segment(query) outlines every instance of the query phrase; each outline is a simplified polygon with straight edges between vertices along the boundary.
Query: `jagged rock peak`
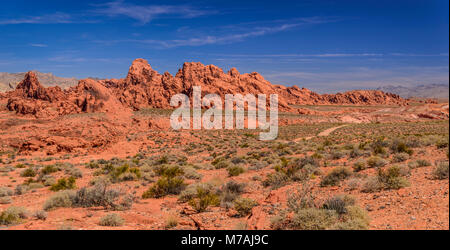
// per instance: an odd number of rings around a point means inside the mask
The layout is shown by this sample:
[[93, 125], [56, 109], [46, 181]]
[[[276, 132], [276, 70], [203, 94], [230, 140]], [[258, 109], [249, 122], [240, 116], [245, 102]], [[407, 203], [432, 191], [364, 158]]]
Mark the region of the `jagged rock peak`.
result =
[[135, 60], [134, 60], [129, 70], [126, 80], [127, 83], [130, 84], [136, 85], [140, 83], [151, 81], [151, 80], [154, 76], [158, 74], [155, 70], [154, 71], [146, 59], [137, 59]]

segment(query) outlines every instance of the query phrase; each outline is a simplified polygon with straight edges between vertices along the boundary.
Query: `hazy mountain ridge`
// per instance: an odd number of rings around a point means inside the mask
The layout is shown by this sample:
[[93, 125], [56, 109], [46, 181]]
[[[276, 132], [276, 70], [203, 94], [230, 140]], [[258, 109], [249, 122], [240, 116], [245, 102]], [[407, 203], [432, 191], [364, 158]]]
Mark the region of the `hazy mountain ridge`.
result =
[[449, 99], [449, 84], [423, 84], [413, 87], [395, 86], [389, 85], [391, 86], [384, 86], [377, 89], [386, 92], [393, 93], [399, 95], [403, 98], [409, 98], [413, 97], [426, 98]]
[[[44, 73], [36, 71], [32, 71], [35, 72], [41, 84], [47, 87], [59, 86], [63, 89], [66, 89], [72, 86], [74, 86], [78, 83], [78, 79], [74, 78], [68, 78], [58, 77], [50, 73]], [[0, 92], [4, 92], [16, 89], [17, 84], [21, 82], [24, 78], [27, 72], [21, 73], [12, 73], [0, 72]]]

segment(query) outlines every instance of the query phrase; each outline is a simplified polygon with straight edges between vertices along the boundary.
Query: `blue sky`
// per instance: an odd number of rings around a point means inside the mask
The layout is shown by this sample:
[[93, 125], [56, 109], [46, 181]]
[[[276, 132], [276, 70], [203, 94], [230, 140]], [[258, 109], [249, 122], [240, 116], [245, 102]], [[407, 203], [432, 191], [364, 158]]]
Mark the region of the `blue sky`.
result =
[[417, 84], [449, 83], [449, 2], [445, 0], [401, 1], [368, 0], [360, 1], [337, 0], [315, 1], [288, 1], [284, 0], [270, 1], [197, 0], [187, 1], [140, 1], [126, 0], [86, 1], [82, 0], [74, 1], [46, 0], [38, 1], [17, 0], [13, 1], [3, 1], [0, 10], [0, 72], [24, 72], [32, 69], [44, 72], [51, 72], [58, 76], [83, 78], [88, 77], [115, 78], [124, 77], [133, 59], [146, 58], [154, 69], [162, 73], [166, 71], [175, 74], [185, 61], [197, 61], [207, 64], [214, 64], [227, 70], [235, 66], [241, 73], [258, 72], [275, 84], [296, 85], [322, 92], [333, 92], [341, 90], [372, 88], [387, 85], [413, 86]]

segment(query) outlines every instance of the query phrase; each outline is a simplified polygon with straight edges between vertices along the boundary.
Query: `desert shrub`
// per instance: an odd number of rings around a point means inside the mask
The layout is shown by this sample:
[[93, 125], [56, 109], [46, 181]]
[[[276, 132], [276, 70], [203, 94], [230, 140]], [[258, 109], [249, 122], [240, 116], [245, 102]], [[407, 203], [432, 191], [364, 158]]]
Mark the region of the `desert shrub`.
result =
[[49, 175], [46, 175], [41, 178], [41, 181], [46, 187], [55, 185], [57, 182], [55, 178], [53, 176]]
[[244, 159], [240, 157], [233, 157], [231, 160], [232, 163], [235, 164], [244, 164], [246, 163], [245, 159]]
[[241, 198], [243, 197], [236, 199], [234, 202], [234, 208], [238, 213], [239, 216], [242, 217], [249, 215], [254, 207], [258, 205], [259, 204], [255, 201], [249, 198]]
[[184, 167], [183, 169], [184, 175], [187, 179], [196, 180], [200, 180], [203, 176], [196, 171], [193, 167]]
[[243, 193], [246, 186], [246, 184], [244, 183], [240, 183], [233, 181], [229, 181], [229, 182], [225, 184], [222, 188], [222, 192], [227, 192], [239, 194]]
[[246, 171], [245, 170], [243, 167], [235, 165], [232, 166], [228, 167], [227, 170], [230, 177], [237, 176], [238, 176]]
[[16, 187], [14, 191], [16, 195], [22, 195], [29, 191], [28, 185], [20, 185], [16, 186]]
[[287, 183], [289, 179], [287, 175], [281, 172], [276, 172], [274, 173], [268, 174], [266, 178], [262, 183], [264, 187], [269, 187], [269, 186], [275, 189], [279, 188], [283, 186]]
[[43, 184], [39, 183], [32, 183], [28, 184], [28, 189], [31, 190], [40, 189], [45, 187]]
[[216, 169], [224, 169], [229, 167], [230, 165], [231, 164], [227, 161], [220, 161], [220, 162], [215, 165], [214, 165]]
[[336, 212], [332, 210], [321, 209], [313, 208], [309, 208], [307, 209], [303, 209], [296, 212], [290, 224], [293, 229], [300, 230], [325, 230], [329, 228], [338, 220], [338, 216]]
[[4, 197], [0, 197], [0, 204], [11, 204], [13, 200], [12, 199], [10, 196], [6, 196]]
[[408, 153], [406, 154], [411, 155], [413, 154], [413, 150], [409, 148], [407, 144], [403, 141], [396, 139], [398, 140], [394, 140], [391, 145], [390, 148], [393, 153]]
[[76, 181], [74, 177], [70, 177], [68, 178], [63, 178], [58, 180], [57, 183], [51, 186], [50, 190], [53, 191], [58, 192], [56, 191], [75, 189], [76, 187], [75, 185]]
[[28, 218], [28, 211], [23, 207], [10, 207], [3, 211], [0, 215], [0, 225], [5, 225], [18, 224], [22, 222], [22, 220]]
[[28, 168], [24, 170], [23, 170], [20, 175], [22, 177], [35, 177], [37, 175], [36, 171], [32, 168]]
[[348, 177], [352, 176], [353, 172], [348, 168], [344, 167], [338, 167], [334, 169], [323, 178], [322, 179], [320, 184], [322, 187], [329, 186], [334, 186], [339, 185], [339, 183], [343, 180], [347, 179]]
[[48, 215], [46, 211], [42, 210], [39, 210], [34, 213], [34, 217], [39, 220], [43, 220], [45, 221], [47, 219]]
[[199, 213], [206, 211], [206, 209], [210, 206], [218, 206], [220, 203], [218, 196], [209, 189], [205, 189], [198, 186], [197, 191], [197, 192], [194, 198], [193, 198], [189, 201], [189, 205], [193, 208]]
[[355, 172], [359, 172], [365, 170], [366, 168], [366, 162], [363, 160], [360, 160], [356, 161], [353, 165], [353, 169]]
[[59, 170], [59, 169], [53, 165], [48, 165], [46, 166], [41, 169], [41, 173], [44, 175], [46, 175], [60, 171]]
[[272, 229], [275, 230], [280, 230], [284, 229], [287, 225], [286, 224], [287, 220], [286, 213], [283, 212], [283, 210], [280, 214], [273, 216], [270, 220], [270, 224]]
[[197, 189], [200, 188], [210, 190], [212, 191], [214, 187], [214, 186], [208, 183], [195, 183], [186, 187], [180, 194], [178, 198], [178, 201], [182, 203], [189, 202], [189, 200], [190, 200], [196, 197], [197, 193]]
[[159, 176], [171, 178], [184, 175], [184, 171], [180, 166], [176, 165], [161, 165], [163, 166], [159, 166], [155, 167], [154, 171], [157, 176]]
[[130, 209], [134, 201], [133, 197], [130, 195], [123, 195], [122, 199], [120, 199], [122, 195], [121, 191], [110, 187], [110, 183], [106, 181], [103, 181], [96, 184], [90, 188], [83, 188], [77, 191], [73, 200], [72, 207], [104, 207], [105, 209], [120, 210], [125, 210]]
[[371, 176], [364, 181], [362, 187], [362, 192], [369, 193], [381, 191], [383, 189], [383, 185], [380, 182], [376, 176]]
[[219, 190], [221, 207], [230, 208], [233, 206], [233, 202], [238, 198], [240, 194], [244, 192], [245, 187], [245, 183], [238, 183], [234, 181], [231, 181], [222, 186], [221, 190], [220, 191]]
[[117, 214], [108, 214], [106, 215], [100, 219], [99, 225], [101, 226], [110, 227], [119, 227], [123, 225], [124, 224], [124, 220]]
[[0, 187], [0, 197], [12, 196], [13, 194], [13, 190], [10, 189], [6, 187]]
[[299, 211], [303, 209], [316, 207], [315, 200], [316, 198], [312, 188], [313, 188], [313, 184], [312, 186], [309, 182], [304, 182], [302, 186], [295, 191], [290, 191], [288, 194], [287, 205], [288, 207], [291, 211], [295, 212]]
[[449, 179], [449, 162], [440, 162], [436, 167], [433, 172], [433, 177], [436, 179], [442, 180], [445, 179]]
[[380, 182], [384, 184], [384, 188], [387, 189], [399, 189], [405, 187], [409, 185], [406, 179], [402, 177], [401, 172], [401, 170], [399, 166], [393, 166], [385, 170], [379, 169], [378, 173], [377, 175]]
[[331, 229], [336, 230], [368, 230], [369, 228], [370, 223], [370, 219], [366, 211], [361, 208], [360, 207], [351, 205], [346, 208], [346, 213], [341, 217], [341, 221], [332, 226]]
[[388, 162], [385, 160], [377, 156], [373, 156], [375, 157], [370, 157], [367, 161], [367, 165], [372, 168], [377, 168], [381, 167], [386, 166]]
[[349, 156], [351, 158], [357, 158], [361, 156], [365, 155], [365, 152], [361, 149], [357, 147], [354, 147], [350, 149]]
[[66, 168], [65, 172], [66, 174], [72, 176], [70, 177], [78, 178], [82, 178], [83, 176], [83, 174], [81, 170], [77, 168]]
[[369, 178], [364, 185], [362, 192], [374, 192], [379, 191], [383, 189], [387, 190], [390, 189], [400, 189], [409, 185], [408, 181], [402, 176], [402, 172], [401, 167], [397, 166], [393, 166], [385, 170], [379, 168], [376, 178]]
[[396, 163], [403, 162], [409, 159], [410, 155], [406, 153], [402, 152], [403, 153], [398, 153], [393, 156], [392, 162]]
[[337, 212], [340, 215], [347, 213], [347, 207], [349, 206], [353, 206], [355, 203], [355, 198], [351, 196], [347, 195], [338, 195], [326, 200], [322, 206], [324, 209], [333, 210]]
[[382, 138], [380, 139], [378, 139], [372, 142], [370, 146], [374, 155], [379, 155], [386, 154], [386, 148], [384, 147], [388, 146], [387, 142]]
[[431, 163], [427, 160], [423, 159], [419, 159], [414, 162], [416, 163], [415, 166], [416, 168], [423, 167], [431, 166]]
[[48, 199], [46, 201], [44, 204], [43, 209], [47, 211], [55, 208], [66, 207], [72, 207], [73, 201], [76, 195], [76, 192], [71, 190], [64, 190], [66, 191], [61, 191], [55, 194]]
[[344, 158], [346, 155], [346, 153], [342, 151], [338, 150], [333, 150], [335, 151], [331, 152], [331, 159], [336, 160]]
[[174, 228], [177, 226], [179, 222], [178, 221], [178, 217], [173, 215], [171, 215], [167, 217], [165, 223], [165, 229], [169, 229]]
[[185, 189], [186, 185], [184, 182], [183, 178], [179, 177], [161, 177], [156, 183], [145, 192], [142, 196], [143, 199], [155, 198], [159, 198], [163, 197], [167, 195], [176, 195], [180, 194], [181, 191]]
[[128, 164], [124, 164], [124, 165], [117, 167], [113, 168], [113, 169], [109, 174], [110, 177], [112, 182], [135, 181], [134, 180], [141, 178], [141, 173], [139, 168], [134, 167], [130, 167], [130, 165]]

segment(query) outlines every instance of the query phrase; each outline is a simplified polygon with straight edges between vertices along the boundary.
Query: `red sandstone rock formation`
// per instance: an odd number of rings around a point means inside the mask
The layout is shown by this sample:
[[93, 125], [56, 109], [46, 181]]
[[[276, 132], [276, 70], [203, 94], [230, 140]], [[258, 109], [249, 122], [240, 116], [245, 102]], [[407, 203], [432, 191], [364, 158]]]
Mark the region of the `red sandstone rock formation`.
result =
[[273, 85], [257, 73], [241, 74], [234, 68], [227, 72], [213, 65], [204, 65], [200, 63], [185, 63], [175, 76], [166, 72], [162, 75], [153, 69], [145, 59], [138, 59], [133, 62], [126, 78], [97, 81], [89, 79], [80, 81], [78, 85], [66, 91], [62, 90], [58, 87], [44, 88], [39, 82], [34, 72], [29, 72], [15, 90], [4, 95], [8, 98], [7, 109], [22, 114], [30, 114], [39, 117], [51, 117], [59, 115], [86, 112], [99, 112], [114, 113], [129, 108], [136, 110], [147, 107], [169, 109], [170, 105], [170, 99], [173, 95], [181, 93], [192, 96], [193, 86], [201, 86], [203, 95], [217, 93], [223, 98], [227, 94], [267, 94], [279, 94], [279, 111], [304, 112], [291, 107], [291, 105], [350, 104], [366, 105], [385, 104], [406, 105], [407, 101], [397, 95], [376, 91], [352, 91], [344, 93], [321, 95], [304, 88], [279, 86]]

